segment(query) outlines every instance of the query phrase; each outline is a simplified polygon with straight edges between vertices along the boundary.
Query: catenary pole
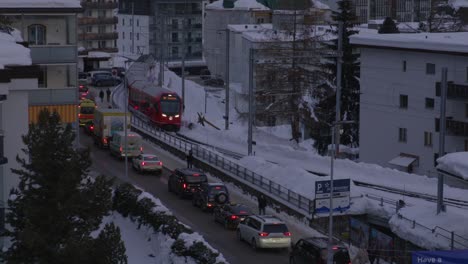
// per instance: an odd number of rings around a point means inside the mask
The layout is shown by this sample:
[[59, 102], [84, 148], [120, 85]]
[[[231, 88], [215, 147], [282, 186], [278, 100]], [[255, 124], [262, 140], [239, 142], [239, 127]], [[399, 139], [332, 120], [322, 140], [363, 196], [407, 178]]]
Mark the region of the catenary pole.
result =
[[254, 50], [251, 48], [249, 52], [249, 80], [248, 109], [248, 155], [252, 155], [252, 140], [253, 134], [252, 136], [253, 130], [253, 93], [254, 86], [253, 83], [253, 64]]
[[230, 78], [229, 74], [230, 68], [229, 70], [230, 58], [230, 31], [227, 27], [225, 32], [226, 44], [226, 52], [225, 79], [225, 126], [225, 130], [229, 130], [229, 115], [230, 99], [229, 101], [230, 95]]
[[[341, 121], [341, 91], [342, 73], [343, 39], [343, 23], [341, 20], [338, 25], [338, 34], [337, 65], [336, 88], [336, 111], [335, 122], [338, 123]], [[335, 142], [335, 156], [339, 154], [340, 136], [340, 132], [336, 130], [335, 137], [336, 137]]]
[[[446, 108], [447, 86], [447, 68], [443, 66], [442, 71], [441, 82], [440, 89], [441, 87], [440, 105], [439, 142], [439, 157], [445, 156], [445, 142], [446, 120]], [[438, 178], [437, 201], [437, 215], [441, 212], [445, 211], [443, 200], [443, 196], [444, 174], [438, 171]]]
[[185, 109], [185, 62], [186, 50], [187, 34], [186, 30], [188, 25], [186, 15], [187, 17], [187, 3], [188, 2], [184, 1], [184, 7], [183, 14], [184, 12], [184, 17], [182, 21], [183, 32], [183, 36], [182, 55], [181, 76], [182, 80], [182, 101], [183, 109]]
[[[125, 74], [123, 82], [124, 90], [124, 99], [125, 97], [124, 106], [124, 135], [125, 157], [125, 179], [128, 179], [128, 152], [127, 139], [128, 133], [127, 129], [128, 123], [127, 125], [128, 105], [128, 95], [127, 78]], [[125, 70], [126, 74], [128, 72], [127, 67], [127, 62], [129, 61], [125, 61], [124, 66], [125, 66]]]
[[134, 49], [135, 33], [135, 28], [134, 24], [135, 26], [134, 10], [134, 3], [133, 1], [131, 6], [132, 10], [132, 36], [131, 41], [132, 39], [131, 50], [132, 56], [134, 53]]
[[334, 146], [335, 142], [335, 136], [337, 124], [333, 124], [331, 128], [332, 139], [331, 158], [330, 179], [330, 188], [329, 209], [329, 216], [328, 245], [328, 249], [327, 264], [333, 264], [333, 254], [329, 254], [332, 252], [333, 240], [333, 210], [334, 178], [334, 168], [335, 150]]

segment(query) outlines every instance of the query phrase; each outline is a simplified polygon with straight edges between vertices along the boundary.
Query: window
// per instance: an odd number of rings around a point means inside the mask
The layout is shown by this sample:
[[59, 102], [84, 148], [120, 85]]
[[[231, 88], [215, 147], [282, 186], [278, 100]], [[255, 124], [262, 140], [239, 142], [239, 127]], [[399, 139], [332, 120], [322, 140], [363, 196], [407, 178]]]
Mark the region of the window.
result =
[[125, 39], [125, 32], [122, 32], [122, 39]]
[[403, 72], [406, 72], [407, 68], [407, 64], [405, 59], [403, 62]]
[[133, 19], [130, 19], [130, 26], [133, 26]]
[[178, 57], [179, 53], [179, 48], [177, 47], [172, 47], [172, 56], [174, 57]]
[[178, 34], [176, 33], [172, 33], [172, 42], [178, 42]]
[[99, 26], [98, 28], [98, 32], [99, 34], [106, 33], [106, 26]]
[[87, 12], [87, 16], [90, 17], [92, 17], [92, 10], [88, 10]]
[[122, 51], [125, 52], [125, 46], [123, 44], [122, 49]]
[[408, 108], [408, 96], [406, 95], [400, 95], [400, 108]]
[[261, 24], [264, 23], [264, 18], [257, 18], [257, 24]]
[[468, 119], [468, 104], [465, 104], [465, 117], [467, 117]]
[[136, 26], [139, 27], [139, 19], [137, 19], [136, 22]]
[[47, 66], [40, 66], [40, 74], [38, 80], [38, 87], [41, 88], [47, 87]]
[[136, 33], [136, 39], [139, 40], [139, 33]]
[[105, 18], [106, 16], [106, 11], [104, 10], [98, 10], [98, 18]]
[[87, 26], [86, 28], [86, 32], [89, 33], [93, 32], [92, 31], [92, 26]]
[[399, 128], [399, 142], [407, 142], [407, 129], [405, 128]]
[[439, 154], [438, 153], [434, 153], [434, 166], [435, 168], [438, 164], [437, 160], [439, 156]]
[[46, 43], [46, 27], [43, 25], [38, 24], [34, 24], [29, 26], [28, 27], [28, 43], [32, 45], [45, 45]]
[[465, 140], [464, 143], [465, 143], [464, 146], [465, 144], [464, 151], [468, 151], [468, 140]]
[[99, 41], [98, 44], [98, 48], [106, 48], [106, 41]]
[[432, 98], [425, 98], [425, 108], [428, 109], [434, 109], [434, 99]]
[[122, 26], [125, 26], [125, 18], [122, 18]]
[[435, 64], [431, 63], [426, 63], [426, 74], [430, 75], [434, 75], [435, 73]]
[[424, 146], [430, 146], [428, 147], [432, 146], [432, 133], [430, 132], [424, 132]]

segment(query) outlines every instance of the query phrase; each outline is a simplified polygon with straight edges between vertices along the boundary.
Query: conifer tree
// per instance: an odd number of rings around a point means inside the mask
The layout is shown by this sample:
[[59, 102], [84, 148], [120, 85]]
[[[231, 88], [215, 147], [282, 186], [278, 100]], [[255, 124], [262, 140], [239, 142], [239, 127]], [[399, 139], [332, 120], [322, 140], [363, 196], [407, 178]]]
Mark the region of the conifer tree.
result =
[[[72, 146], [75, 135], [70, 125], [63, 125], [57, 112], [50, 113], [46, 108], [39, 113], [38, 123], [30, 126], [28, 133], [22, 137], [25, 146], [22, 150], [23, 155], [17, 155], [16, 160], [22, 168], [11, 171], [19, 176], [20, 181], [17, 189], [13, 189], [8, 203], [9, 209], [6, 216], [6, 220], [10, 227], [6, 232], [6, 236], [10, 237], [12, 244], [2, 257], [9, 263], [98, 263], [102, 259], [107, 259], [115, 257], [104, 255], [108, 252], [96, 252], [95, 239], [89, 234], [99, 228], [103, 217], [111, 211], [111, 181], [101, 176], [93, 180], [87, 176], [90, 163], [89, 150], [75, 150]], [[106, 242], [121, 245], [120, 240]]]
[[[340, 144], [357, 146], [359, 143], [359, 100], [360, 96], [359, 73], [359, 54], [357, 54], [350, 43], [350, 36], [358, 32], [353, 28], [356, 18], [353, 12], [352, 2], [348, 0], [343, 0], [338, 2], [338, 12], [333, 13], [332, 17], [335, 23], [343, 22], [343, 33], [342, 42], [343, 46], [342, 55], [341, 98], [341, 120], [354, 120], [355, 124], [349, 124], [343, 127], [343, 132], [341, 136]], [[318, 102], [314, 111], [318, 121], [318, 125], [317, 132], [314, 136], [315, 142], [315, 148], [322, 154], [326, 153], [326, 148], [331, 142], [330, 124], [335, 121], [336, 93], [336, 79], [337, 75], [336, 64], [336, 57], [326, 59], [322, 66], [322, 70], [320, 74], [322, 78], [322, 82], [317, 87], [314, 93]], [[328, 49], [337, 53], [338, 49], [338, 27], [335, 26], [329, 31], [337, 37], [327, 44]]]
[[380, 34], [399, 33], [399, 30], [393, 19], [389, 17], [386, 17], [382, 25], [379, 29], [378, 33]]

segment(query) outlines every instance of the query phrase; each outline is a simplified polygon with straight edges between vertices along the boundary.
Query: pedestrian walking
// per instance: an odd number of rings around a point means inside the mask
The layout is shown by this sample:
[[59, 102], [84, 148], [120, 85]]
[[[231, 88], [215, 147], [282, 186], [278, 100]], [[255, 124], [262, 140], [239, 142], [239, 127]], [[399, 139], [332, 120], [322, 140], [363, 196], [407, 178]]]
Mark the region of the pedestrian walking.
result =
[[262, 193], [257, 199], [258, 201], [259, 215], [264, 215], [266, 214], [265, 210], [267, 203], [266, 199]]
[[111, 102], [110, 101], [111, 92], [109, 88], [108, 87], [106, 91], [107, 99], [107, 103]]
[[187, 159], [187, 168], [192, 168], [193, 164], [192, 166], [193, 158], [193, 154], [192, 150], [189, 150], [189, 154], [188, 152], [186, 159]]
[[103, 102], [104, 94], [105, 93], [101, 90], [99, 93], [99, 96], [101, 100], [101, 102]]

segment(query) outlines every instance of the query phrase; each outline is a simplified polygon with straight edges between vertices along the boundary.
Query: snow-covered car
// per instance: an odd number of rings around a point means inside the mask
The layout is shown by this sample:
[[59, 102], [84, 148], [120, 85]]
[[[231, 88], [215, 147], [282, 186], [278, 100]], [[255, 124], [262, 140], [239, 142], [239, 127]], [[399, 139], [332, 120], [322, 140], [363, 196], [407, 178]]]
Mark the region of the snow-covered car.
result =
[[146, 172], [155, 172], [159, 174], [162, 173], [163, 165], [163, 164], [156, 155], [150, 154], [141, 154], [132, 159], [132, 165], [134, 169], [141, 173]]

